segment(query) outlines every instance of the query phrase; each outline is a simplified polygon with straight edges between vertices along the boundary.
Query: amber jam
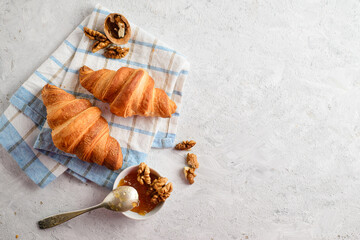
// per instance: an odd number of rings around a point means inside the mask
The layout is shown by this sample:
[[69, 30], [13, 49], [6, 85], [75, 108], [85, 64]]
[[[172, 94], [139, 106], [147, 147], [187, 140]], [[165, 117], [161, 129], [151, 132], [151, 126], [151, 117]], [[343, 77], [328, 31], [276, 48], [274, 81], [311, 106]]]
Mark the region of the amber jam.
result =
[[[137, 180], [137, 168], [135, 168], [119, 182], [118, 186], [130, 186], [134, 187], [137, 191], [139, 196], [139, 202], [138, 206], [133, 208], [131, 211], [135, 212], [141, 215], [144, 215], [148, 213], [152, 210], [158, 205], [156, 204], [151, 203], [151, 197], [147, 192], [149, 186], [145, 184], [141, 185]], [[159, 177], [151, 172], [150, 171], [150, 175], [151, 179], [155, 179]]]

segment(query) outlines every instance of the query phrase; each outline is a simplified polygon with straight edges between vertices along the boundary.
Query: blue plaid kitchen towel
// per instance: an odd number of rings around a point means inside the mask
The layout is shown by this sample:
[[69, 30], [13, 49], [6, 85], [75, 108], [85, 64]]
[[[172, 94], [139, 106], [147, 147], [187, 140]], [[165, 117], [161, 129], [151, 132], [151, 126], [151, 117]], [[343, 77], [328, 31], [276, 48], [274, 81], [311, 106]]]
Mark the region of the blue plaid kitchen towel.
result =
[[[103, 115], [108, 121], [111, 135], [118, 140], [121, 146], [124, 159], [123, 169], [129, 166], [135, 165], [145, 160], [151, 147], [159, 148], [172, 147], [174, 143], [178, 120], [180, 115], [183, 84], [188, 74], [189, 64], [183, 55], [168, 47], [162, 42], [130, 21], [132, 29], [132, 37], [126, 45], [130, 50], [127, 56], [122, 59], [108, 59], [103, 56], [103, 49], [93, 54], [91, 50], [93, 42], [86, 37], [83, 32], [84, 26], [103, 32], [103, 22], [110, 11], [97, 4], [91, 15], [86, 18], [68, 37], [50, 57], [44, 62], [16, 92], [10, 100], [11, 104], [0, 118], [0, 142], [16, 161], [25, 173], [40, 187], [44, 187], [65, 171], [83, 181], [90, 180], [102, 186], [112, 188], [113, 182], [120, 171], [111, 171], [104, 167], [82, 161], [75, 156], [58, 150], [53, 144], [51, 137], [51, 131], [46, 121], [46, 109], [41, 100], [41, 89], [47, 83], [55, 85], [80, 98], [86, 98], [102, 110]], [[96, 99], [79, 84], [78, 71], [84, 64], [95, 70], [106, 68], [115, 70], [124, 66], [146, 69], [155, 81], [155, 87], [164, 89], [167, 94], [179, 106], [171, 118], [148, 118], [136, 116], [127, 118], [118, 117], [111, 113], [107, 104]]]

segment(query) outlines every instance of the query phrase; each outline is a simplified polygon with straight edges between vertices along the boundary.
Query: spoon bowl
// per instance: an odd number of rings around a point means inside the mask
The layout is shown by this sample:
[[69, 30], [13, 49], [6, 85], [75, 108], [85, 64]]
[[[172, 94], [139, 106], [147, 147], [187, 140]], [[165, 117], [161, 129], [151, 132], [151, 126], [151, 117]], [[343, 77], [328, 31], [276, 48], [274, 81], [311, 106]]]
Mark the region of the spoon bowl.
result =
[[110, 210], [123, 212], [128, 211], [137, 206], [139, 199], [138, 192], [133, 187], [129, 186], [119, 186], [108, 194], [103, 201], [104, 207]]

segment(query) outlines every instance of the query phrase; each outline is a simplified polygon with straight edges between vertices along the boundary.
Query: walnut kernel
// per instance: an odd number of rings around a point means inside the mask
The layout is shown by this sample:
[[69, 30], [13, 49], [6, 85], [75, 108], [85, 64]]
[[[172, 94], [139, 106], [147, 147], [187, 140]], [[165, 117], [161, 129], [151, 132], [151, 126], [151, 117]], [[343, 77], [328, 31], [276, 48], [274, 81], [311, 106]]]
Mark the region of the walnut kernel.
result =
[[164, 186], [156, 191], [156, 192], [152, 197], [151, 202], [155, 204], [162, 202], [163, 202], [169, 197], [171, 192], [172, 192], [173, 188], [173, 187], [172, 183], [169, 183]]
[[184, 167], [184, 174], [186, 179], [188, 180], [189, 184], [193, 184], [194, 182], [194, 178], [196, 177], [195, 170], [194, 168], [188, 167]]
[[196, 143], [195, 141], [191, 140], [189, 141], [184, 141], [180, 143], [178, 143], [175, 147], [175, 149], [180, 150], [190, 150]]
[[191, 167], [196, 169], [199, 168], [199, 164], [197, 160], [197, 156], [196, 155], [192, 153], [188, 153], [187, 156], [187, 164]]
[[94, 40], [100, 41], [103, 42], [107, 40], [108, 40], [106, 36], [100, 32], [96, 31], [86, 27], [84, 27], [84, 33], [89, 39]]
[[104, 56], [107, 58], [119, 59], [124, 57], [128, 54], [129, 50], [129, 48], [124, 48], [117, 46], [111, 46], [107, 48], [104, 53]]
[[125, 35], [125, 23], [123, 22], [122, 21], [120, 17], [118, 15], [115, 19], [118, 26], [118, 30], [117, 35], [118, 33], [118, 38], [123, 38]]
[[159, 203], [160, 202], [164, 202], [170, 195], [173, 189], [173, 187], [172, 183], [165, 183], [169, 180], [165, 177], [159, 177], [159, 178], [154, 180], [151, 185], [151, 187], [149, 190], [149, 194], [153, 195], [152, 196], [151, 202], [155, 204]]
[[149, 185], [151, 184], [150, 171], [150, 169], [143, 161], [139, 166], [137, 173], [137, 180], [142, 186], [145, 183]]
[[98, 51], [99, 50], [107, 47], [110, 43], [111, 42], [107, 40], [103, 42], [101, 41], [97, 41], [93, 44], [92, 51], [93, 53]]

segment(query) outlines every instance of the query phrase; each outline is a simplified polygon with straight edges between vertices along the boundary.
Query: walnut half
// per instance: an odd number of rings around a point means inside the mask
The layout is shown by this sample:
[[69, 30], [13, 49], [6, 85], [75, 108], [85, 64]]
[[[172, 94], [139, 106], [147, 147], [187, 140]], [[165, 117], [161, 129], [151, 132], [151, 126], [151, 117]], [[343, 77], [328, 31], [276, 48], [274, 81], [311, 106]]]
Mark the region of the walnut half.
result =
[[145, 183], [149, 185], [151, 184], [150, 171], [150, 169], [143, 161], [139, 166], [137, 173], [137, 180], [142, 186]]
[[160, 189], [162, 190], [160, 190], [152, 196], [151, 202], [155, 204], [162, 202], [163, 202], [169, 197], [171, 192], [172, 192], [173, 188], [173, 187], [172, 183], [169, 183], [167, 184]]
[[186, 179], [188, 180], [189, 184], [193, 184], [194, 183], [194, 179], [196, 176], [195, 172], [195, 168], [188, 167], [184, 167], [184, 174]]
[[107, 47], [110, 43], [111, 42], [107, 40], [105, 41], [97, 41], [93, 44], [92, 49], [92, 51], [93, 53], [98, 51], [99, 50]]
[[196, 143], [195, 141], [191, 140], [189, 141], [184, 141], [180, 143], [178, 143], [175, 147], [176, 150], [190, 150]]
[[162, 187], [166, 185], [166, 182], [169, 180], [165, 177], [160, 177], [156, 179], [151, 183], [151, 186], [155, 191], [159, 191]]
[[199, 164], [197, 160], [197, 156], [196, 155], [192, 153], [188, 153], [187, 156], [187, 164], [191, 167], [196, 169], [199, 168]]
[[107, 58], [119, 59], [124, 57], [128, 54], [129, 50], [129, 48], [124, 48], [117, 46], [111, 46], [107, 48], [104, 53], [104, 56]]
[[100, 32], [90, 29], [91, 28], [84, 27], [84, 33], [89, 39], [94, 40], [100, 41], [104, 42], [104, 41], [108, 40], [106, 36]]
[[165, 183], [169, 180], [165, 177], [159, 177], [159, 178], [154, 180], [151, 185], [151, 188], [149, 189], [149, 193], [152, 195], [151, 202], [155, 204], [162, 202], [164, 202], [170, 195], [173, 189], [173, 187], [172, 183]]

